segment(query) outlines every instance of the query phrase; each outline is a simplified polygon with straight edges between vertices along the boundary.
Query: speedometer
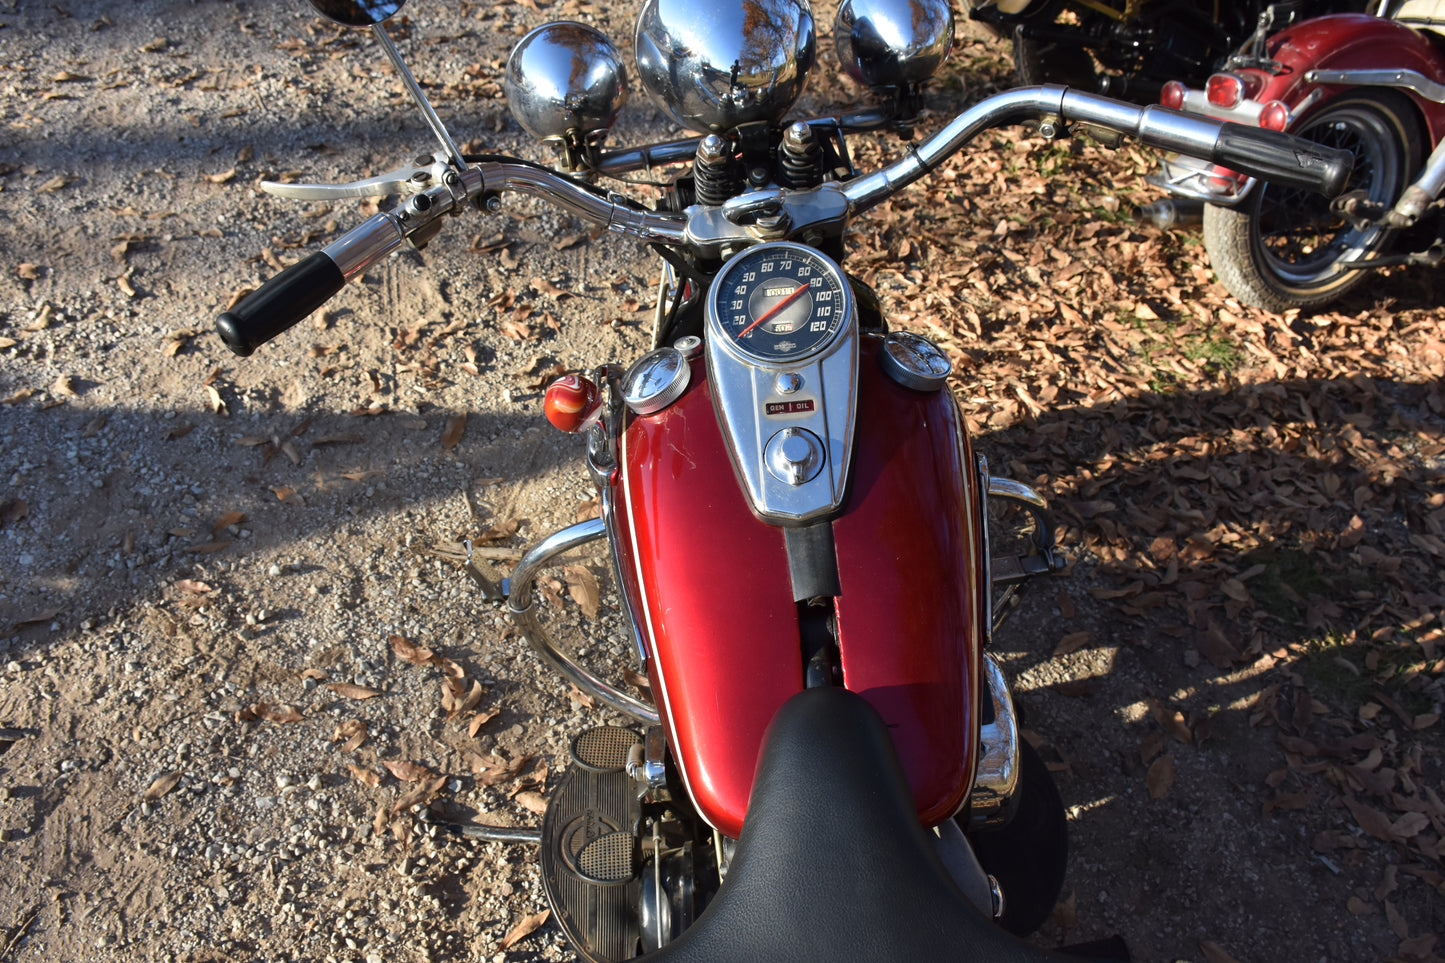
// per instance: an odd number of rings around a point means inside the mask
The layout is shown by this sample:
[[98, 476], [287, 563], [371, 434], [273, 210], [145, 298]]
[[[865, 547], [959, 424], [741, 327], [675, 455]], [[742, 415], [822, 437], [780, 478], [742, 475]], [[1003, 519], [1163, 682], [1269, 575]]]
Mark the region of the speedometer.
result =
[[788, 363], [812, 356], [827, 346], [841, 329], [848, 316], [850, 301], [845, 279], [835, 263], [813, 249], [787, 242], [777, 242], [755, 246], [734, 257], [714, 281], [709, 307], [719, 336], [746, 356], [772, 363]]

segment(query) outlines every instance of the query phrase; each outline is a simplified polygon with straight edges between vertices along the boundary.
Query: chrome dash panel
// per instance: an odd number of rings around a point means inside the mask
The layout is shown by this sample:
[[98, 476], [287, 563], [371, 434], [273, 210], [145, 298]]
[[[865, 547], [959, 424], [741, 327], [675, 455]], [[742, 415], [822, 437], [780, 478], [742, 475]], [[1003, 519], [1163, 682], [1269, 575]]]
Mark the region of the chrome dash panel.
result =
[[[851, 288], [835, 263], [823, 258], [841, 283], [843, 321], [832, 336], [806, 357], [786, 360], [762, 360], [739, 347], [718, 316], [713, 298], [708, 298], [706, 360], [712, 394], [731, 457], [753, 510], [761, 519], [777, 524], [799, 524], [828, 514], [840, 508], [845, 494], [854, 435], [858, 373], [859, 337]], [[792, 452], [799, 460], [793, 471], [785, 462]], [[726, 264], [714, 284], [725, 282], [729, 275]], [[814, 258], [822, 257], [811, 249], [806, 249]]]

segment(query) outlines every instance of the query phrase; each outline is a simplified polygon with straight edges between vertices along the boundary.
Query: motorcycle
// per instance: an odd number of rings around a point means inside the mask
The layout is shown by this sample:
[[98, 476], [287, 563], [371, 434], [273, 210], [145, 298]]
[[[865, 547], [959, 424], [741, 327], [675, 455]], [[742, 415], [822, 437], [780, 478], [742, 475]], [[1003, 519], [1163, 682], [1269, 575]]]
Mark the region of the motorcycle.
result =
[[1271, 3], [1260, 0], [1227, 4], [1182, 0], [978, 0], [970, 15], [999, 35], [1010, 37], [1018, 84], [1059, 83], [1142, 102], [1153, 102], [1165, 82], [1175, 79], [1199, 85], [1257, 30], [1276, 30], [1305, 17], [1351, 9], [1351, 3], [1298, 0]]
[[[1204, 244], [1218, 277], [1241, 302], [1275, 311], [1322, 308], [1364, 282], [1372, 270], [1389, 266], [1439, 263], [1445, 255], [1439, 201], [1445, 174], [1445, 20], [1433, 3], [1382, 1], [1374, 16], [1355, 14], [1311, 19], [1252, 43], [1199, 90], [1174, 80], [1161, 93], [1161, 103], [1205, 115], [1284, 131], [1355, 154], [1355, 170], [1344, 192], [1332, 202], [1187, 158], [1166, 161], [1154, 181], [1173, 196], [1144, 213], [1167, 225], [1188, 205], [1202, 210]], [[1434, 148], [1421, 163], [1425, 145]]]
[[[921, 335], [889, 329], [875, 294], [840, 268], [848, 223], [932, 171], [985, 129], [1032, 118], [1055, 137], [1077, 130], [1187, 152], [1303, 186], [1338, 188], [1350, 158], [1282, 136], [1045, 85], [999, 93], [967, 109], [892, 164], [868, 174], [853, 169], [845, 138], [869, 130], [912, 135], [923, 86], [949, 52], [953, 26], [946, 2], [846, 0], [833, 27], [839, 59], [881, 97], [880, 108], [783, 124], [816, 56], [812, 17], [804, 0], [750, 0], [705, 6], [648, 0], [638, 19], [635, 62], [643, 85], [678, 124], [704, 135], [629, 150], [604, 147], [627, 90], [616, 46], [580, 23], [548, 23], [521, 38], [508, 61], [505, 84], [513, 116], [556, 151], [560, 170], [500, 155], [462, 155], [400, 58], [383, 24], [400, 0], [310, 0], [331, 20], [370, 28], [411, 92], [442, 148], [388, 174], [345, 185], [265, 184], [272, 194], [307, 199], [393, 194], [401, 200], [269, 280], [218, 320], [221, 339], [240, 356], [279, 335], [404, 242], [422, 246], [469, 209], [498, 215], [509, 192], [539, 197], [578, 219], [651, 244], [664, 261], [651, 351], [633, 362], [565, 376], [548, 388], [543, 410], [555, 426], [587, 437], [587, 468], [598, 489], [598, 516], [542, 539], [499, 584], [468, 557], [461, 561], [487, 601], [503, 604], [536, 651], [582, 692], [633, 721], [588, 729], [572, 739], [570, 769], [550, 793], [539, 831], [445, 822], [470, 838], [539, 844], [541, 877], [556, 921], [583, 960], [1054, 959], [1017, 939], [1046, 919], [1063, 881], [1067, 825], [1047, 768], [1022, 737], [1006, 679], [988, 645], [1024, 583], [1062, 569], [1045, 500], [1033, 487], [993, 475], [972, 447], [947, 381], [949, 358]], [[604, 540], [638, 668], [655, 702], [608, 681], [555, 641], [538, 613], [538, 574], [569, 550]], [[595, 186], [597, 178], [673, 165], [682, 169], [656, 209]], [[1013, 506], [1025, 521], [1017, 554], [1003, 553], [995, 506]]]

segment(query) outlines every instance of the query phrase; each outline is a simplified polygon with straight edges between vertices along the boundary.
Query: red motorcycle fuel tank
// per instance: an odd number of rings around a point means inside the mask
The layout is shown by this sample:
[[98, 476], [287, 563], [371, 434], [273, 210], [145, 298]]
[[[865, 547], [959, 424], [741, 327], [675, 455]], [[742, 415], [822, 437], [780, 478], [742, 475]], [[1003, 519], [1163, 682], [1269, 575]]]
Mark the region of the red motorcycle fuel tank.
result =
[[[700, 359], [694, 360], [689, 389], [658, 414], [631, 417], [621, 440], [618, 521], [623, 578], [650, 651], [649, 676], [662, 720], [692, 799], [702, 816], [722, 833], [736, 838], [741, 830], [763, 733], [780, 704], [803, 687], [803, 659], [783, 531], [753, 516], [730, 462]], [[925, 826], [948, 818], [965, 802], [975, 768], [980, 653], [985, 625], [980, 490], [969, 444], [950, 393], [913, 391], [890, 380], [873, 359], [882, 338], [862, 337], [852, 479], [843, 510], [832, 522], [841, 592], [833, 602], [845, 685], [871, 701], [891, 730]]]

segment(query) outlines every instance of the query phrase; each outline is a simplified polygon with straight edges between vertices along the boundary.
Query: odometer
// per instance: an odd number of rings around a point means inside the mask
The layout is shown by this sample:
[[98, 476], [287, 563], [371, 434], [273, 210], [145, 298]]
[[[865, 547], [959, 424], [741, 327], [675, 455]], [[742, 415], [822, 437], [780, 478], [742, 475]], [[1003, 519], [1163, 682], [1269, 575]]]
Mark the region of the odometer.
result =
[[711, 308], [721, 335], [742, 353], [760, 360], [785, 363], [809, 357], [828, 345], [847, 318], [848, 300], [844, 277], [832, 261], [808, 247], [782, 242], [753, 247], [732, 259], [713, 283]]

